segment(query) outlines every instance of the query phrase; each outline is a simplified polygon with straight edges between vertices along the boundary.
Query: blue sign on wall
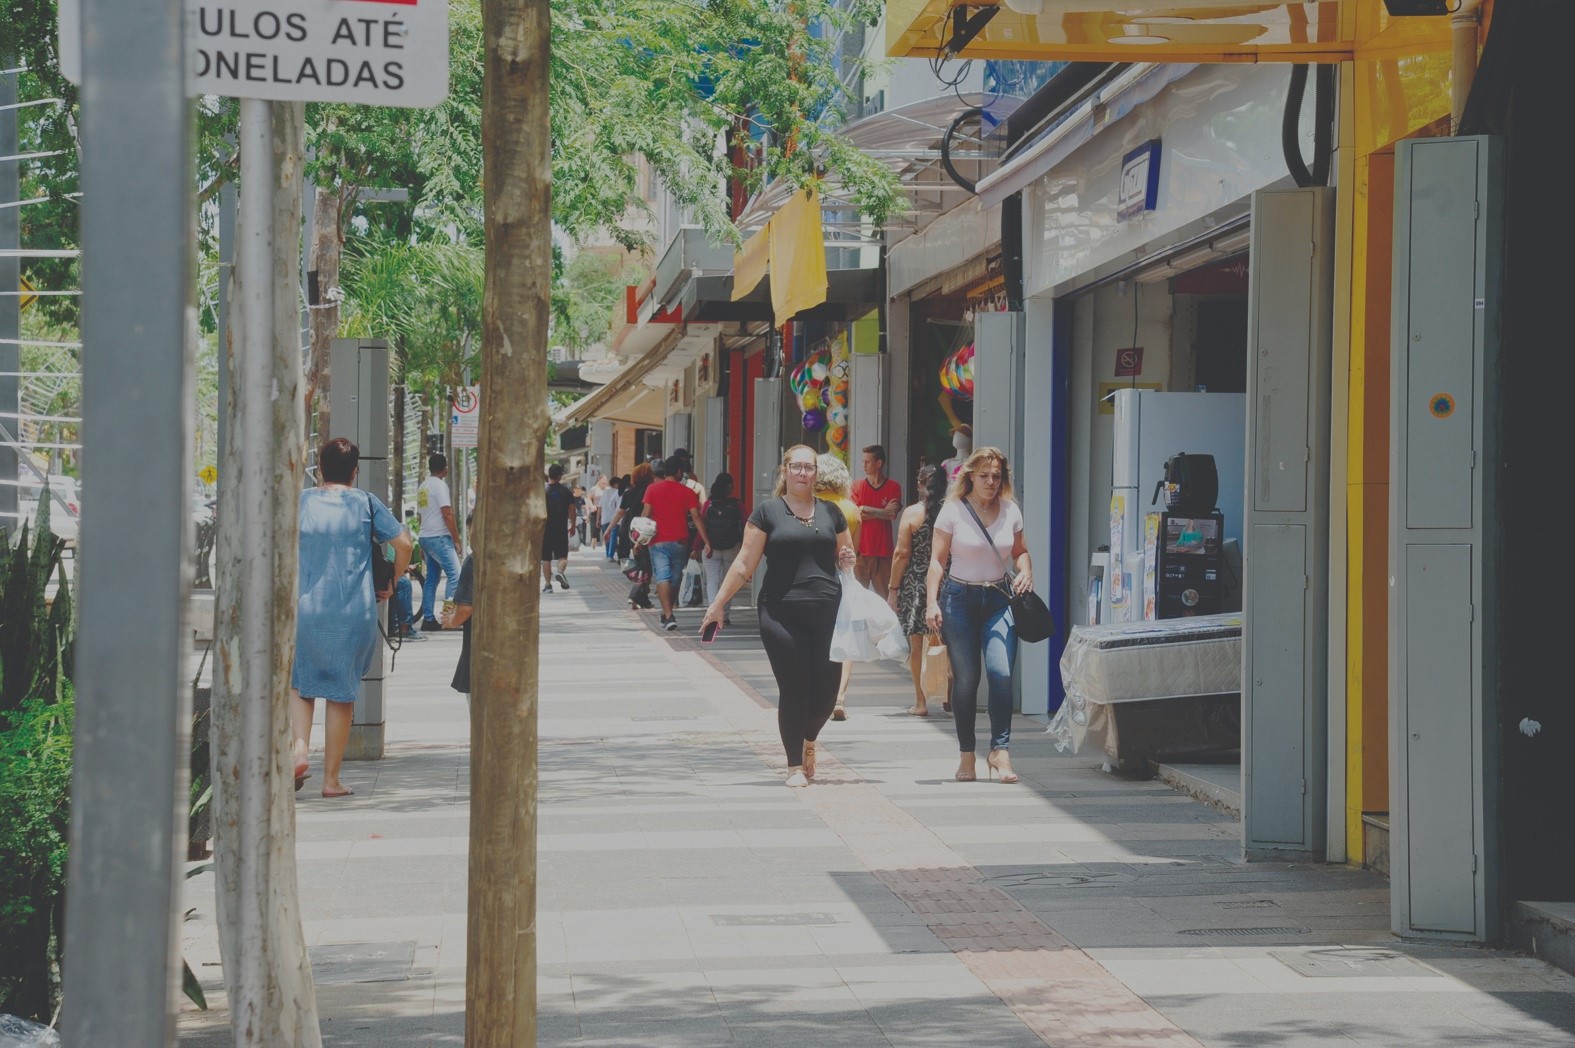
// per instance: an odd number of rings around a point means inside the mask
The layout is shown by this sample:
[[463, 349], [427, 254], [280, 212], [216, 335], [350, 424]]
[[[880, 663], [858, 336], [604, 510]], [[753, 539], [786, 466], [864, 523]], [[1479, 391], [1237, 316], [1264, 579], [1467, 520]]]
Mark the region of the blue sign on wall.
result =
[[1161, 140], [1156, 138], [1144, 143], [1123, 156], [1118, 202], [1118, 220], [1126, 221], [1146, 211], [1156, 210], [1159, 184]]

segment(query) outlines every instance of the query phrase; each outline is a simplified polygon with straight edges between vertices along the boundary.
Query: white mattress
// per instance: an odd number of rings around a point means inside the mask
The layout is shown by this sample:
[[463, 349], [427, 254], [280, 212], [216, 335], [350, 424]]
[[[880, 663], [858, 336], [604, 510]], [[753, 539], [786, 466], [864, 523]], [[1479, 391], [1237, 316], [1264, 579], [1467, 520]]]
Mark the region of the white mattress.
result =
[[1089, 702], [1103, 703], [1184, 696], [1224, 694], [1240, 691], [1242, 613], [1238, 611], [1214, 615], [1094, 626], [1076, 626], [1072, 630], [1060, 662], [1061, 678], [1068, 697], [1076, 695]]
[[1242, 613], [1232, 612], [1215, 615], [1073, 628], [1059, 665], [1066, 698], [1046, 730], [1055, 736], [1058, 750], [1080, 752], [1085, 744], [1098, 747], [1115, 756], [1117, 740], [1112, 705], [1124, 702], [1240, 693]]

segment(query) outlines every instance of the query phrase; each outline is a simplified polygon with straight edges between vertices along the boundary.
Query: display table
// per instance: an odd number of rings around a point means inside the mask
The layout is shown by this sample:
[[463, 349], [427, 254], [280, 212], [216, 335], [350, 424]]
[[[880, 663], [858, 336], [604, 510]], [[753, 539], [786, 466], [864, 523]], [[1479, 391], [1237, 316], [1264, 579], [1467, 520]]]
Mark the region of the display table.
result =
[[1066, 699], [1048, 727], [1060, 750], [1082, 753], [1085, 746], [1098, 748], [1113, 762], [1127, 765], [1143, 760], [1234, 750], [1240, 747], [1241, 701], [1242, 614], [1233, 612], [1214, 615], [1073, 628], [1061, 659], [1060, 670]]

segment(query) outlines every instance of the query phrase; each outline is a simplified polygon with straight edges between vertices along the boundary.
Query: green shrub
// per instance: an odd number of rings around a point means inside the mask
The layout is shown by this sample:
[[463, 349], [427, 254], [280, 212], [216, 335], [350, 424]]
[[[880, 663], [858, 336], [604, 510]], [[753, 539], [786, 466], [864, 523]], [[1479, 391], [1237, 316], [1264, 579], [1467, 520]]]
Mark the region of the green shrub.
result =
[[[48, 1023], [58, 1003], [72, 748], [73, 694], [70, 679], [73, 620], [70, 589], [61, 567], [62, 542], [47, 530], [47, 513], [41, 503], [40, 528], [31, 535], [24, 525], [15, 544], [0, 540], [0, 1010]], [[48, 590], [58, 574], [58, 588], [51, 600]]]

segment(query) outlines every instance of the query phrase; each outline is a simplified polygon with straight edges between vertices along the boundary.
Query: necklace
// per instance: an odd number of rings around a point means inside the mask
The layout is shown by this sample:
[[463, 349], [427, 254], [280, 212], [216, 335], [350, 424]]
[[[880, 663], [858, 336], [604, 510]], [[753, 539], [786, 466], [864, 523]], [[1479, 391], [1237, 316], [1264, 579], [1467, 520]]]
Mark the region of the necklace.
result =
[[818, 533], [818, 526], [816, 526], [814, 521], [815, 511], [813, 505], [808, 518], [799, 516], [788, 502], [784, 496], [783, 498], [784, 506], [788, 509], [791, 516], [801, 524], [812, 529]]

